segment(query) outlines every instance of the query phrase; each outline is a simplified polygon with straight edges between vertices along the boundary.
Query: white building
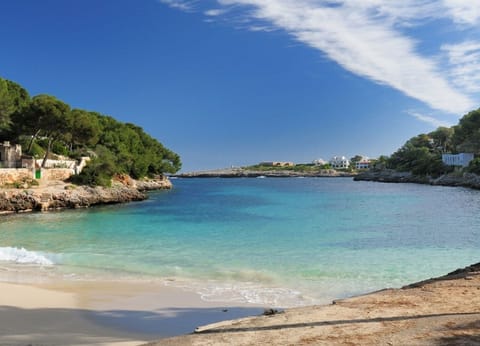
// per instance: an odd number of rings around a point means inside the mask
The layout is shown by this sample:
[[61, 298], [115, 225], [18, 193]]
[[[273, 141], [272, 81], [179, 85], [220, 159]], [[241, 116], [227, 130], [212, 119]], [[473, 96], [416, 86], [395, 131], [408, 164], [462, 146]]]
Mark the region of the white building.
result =
[[442, 154], [442, 162], [447, 165], [454, 166], [468, 167], [469, 163], [474, 159], [474, 154], [472, 153], [460, 153], [458, 154]]
[[0, 143], [0, 168], [14, 168], [21, 167], [22, 154], [22, 150], [21, 146], [17, 144], [12, 146], [9, 141], [4, 141], [6, 142]]
[[311, 162], [313, 163], [313, 164], [318, 166], [322, 166], [328, 163], [327, 162], [327, 161], [324, 160], [320, 158], [318, 159], [317, 159]]
[[344, 156], [334, 156], [329, 162], [333, 169], [345, 169], [349, 168], [350, 164], [350, 161]]
[[369, 158], [365, 157], [364, 156], [361, 160], [355, 163], [355, 167], [357, 170], [360, 169], [368, 169], [370, 168], [371, 160]]

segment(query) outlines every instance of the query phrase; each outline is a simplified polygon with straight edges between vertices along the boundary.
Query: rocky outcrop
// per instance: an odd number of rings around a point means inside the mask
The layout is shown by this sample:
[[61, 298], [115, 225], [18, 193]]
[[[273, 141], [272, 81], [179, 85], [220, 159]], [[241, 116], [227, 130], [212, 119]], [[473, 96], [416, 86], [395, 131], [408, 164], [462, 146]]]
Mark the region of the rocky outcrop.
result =
[[170, 181], [165, 178], [152, 180], [142, 181], [136, 181], [132, 180], [130, 184], [124, 184], [117, 181], [110, 187], [100, 187], [78, 186], [64, 183], [60, 181], [48, 186], [31, 188], [22, 190], [16, 189], [6, 189], [0, 190], [0, 213], [9, 213], [35, 211], [43, 211], [74, 208], [84, 208], [96, 205], [121, 203], [144, 200], [149, 197], [143, 191], [163, 189], [168, 189], [172, 187]]
[[331, 169], [315, 171], [316, 172], [305, 172], [289, 170], [279, 170], [259, 171], [237, 168], [235, 169], [228, 169], [205, 171], [193, 172], [176, 175], [176, 177], [185, 178], [240, 178], [249, 177], [253, 178], [258, 177], [271, 177], [275, 178], [296, 177], [350, 177], [356, 175], [349, 172], [342, 172]]
[[422, 176], [414, 175], [409, 172], [398, 172], [393, 170], [385, 169], [384, 170], [370, 171], [361, 173], [354, 177], [354, 180], [361, 181], [370, 181], [396, 183], [414, 183], [447, 186], [457, 186], [480, 189], [480, 176], [470, 173], [460, 173], [456, 172], [443, 175], [435, 178], [427, 176]]
[[398, 172], [394, 170], [386, 169], [381, 170], [374, 170], [363, 172], [354, 177], [354, 180], [359, 181], [374, 181], [378, 182], [401, 183], [415, 183], [430, 184], [430, 178], [425, 176], [416, 176], [409, 172]]
[[114, 178], [114, 181], [128, 187], [136, 189], [140, 191], [149, 191], [167, 189], [171, 189], [173, 186], [170, 180], [163, 176], [158, 176], [154, 178], [150, 179], [151, 178], [147, 178], [140, 180], [136, 180], [127, 175], [119, 175]]

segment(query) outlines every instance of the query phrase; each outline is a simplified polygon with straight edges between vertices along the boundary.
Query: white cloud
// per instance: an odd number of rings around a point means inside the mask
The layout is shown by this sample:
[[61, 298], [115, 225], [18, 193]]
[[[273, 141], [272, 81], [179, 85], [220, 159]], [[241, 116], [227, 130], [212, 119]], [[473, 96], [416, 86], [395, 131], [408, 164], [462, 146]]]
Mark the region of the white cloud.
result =
[[480, 92], [480, 42], [472, 41], [467, 41], [457, 44], [450, 44], [442, 45], [441, 49], [447, 53], [448, 58], [448, 62], [450, 66], [450, 74], [454, 83], [468, 92]]
[[[222, 4], [238, 4], [251, 6], [251, 15], [258, 20], [267, 22], [288, 32], [298, 40], [322, 52], [347, 70], [381, 84], [387, 85], [423, 102], [433, 108], [452, 113], [461, 113], [473, 108], [473, 101], [466, 95], [457, 89], [441, 74], [435, 61], [421, 56], [416, 50], [416, 42], [395, 29], [395, 24], [402, 20], [412, 21], [425, 16], [434, 16], [436, 7], [429, 1], [392, 1], [385, 4], [379, 0], [356, 1], [352, 0], [332, 1], [293, 0], [218, 0]], [[419, 10], [412, 5], [418, 2], [420, 9], [425, 9], [424, 15], [419, 14]]]
[[217, 16], [224, 14], [227, 11], [224, 9], [211, 9], [204, 12], [205, 15], [214, 17]]
[[194, 4], [198, 1], [190, 0], [191, 1], [185, 0], [160, 0], [158, 1], [173, 8], [175, 8], [184, 11], [190, 11], [194, 9]]
[[[478, 91], [480, 71], [478, 64], [478, 50], [469, 49], [455, 43], [443, 46], [442, 52], [448, 55], [449, 63], [445, 66], [441, 65], [439, 56], [427, 56], [419, 52], [419, 37], [412, 37], [411, 31], [405, 30], [414, 26], [419, 26], [438, 19], [447, 19], [455, 23], [473, 27], [480, 19], [480, 0], [474, 0], [222, 0], [216, 0], [217, 8], [204, 12], [212, 17], [222, 15], [218, 8], [235, 9], [238, 16], [244, 19], [246, 23], [243, 27], [253, 31], [283, 30], [299, 41], [321, 52], [350, 72], [395, 89], [411, 97], [421, 101], [432, 108], [457, 115], [461, 114], [475, 107], [475, 101], [470, 93]], [[186, 3], [180, 0], [162, 0], [177, 3]]]
[[446, 122], [433, 117], [429, 115], [420, 114], [420, 113], [413, 111], [408, 111], [407, 113], [417, 119], [421, 121], [429, 124], [436, 128], [441, 127], [449, 127], [453, 125], [452, 123]]
[[448, 10], [451, 17], [456, 23], [463, 24], [474, 25], [480, 23], [480, 1], [476, 0], [444, 0], [444, 5]]

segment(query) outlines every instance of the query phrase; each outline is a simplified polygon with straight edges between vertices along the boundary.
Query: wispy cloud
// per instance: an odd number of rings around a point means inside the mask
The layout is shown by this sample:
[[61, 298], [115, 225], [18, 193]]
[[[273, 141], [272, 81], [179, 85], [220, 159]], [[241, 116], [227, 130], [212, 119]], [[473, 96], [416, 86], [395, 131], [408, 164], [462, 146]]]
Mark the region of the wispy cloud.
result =
[[436, 128], [441, 127], [449, 127], [453, 125], [454, 124], [444, 121], [440, 120], [430, 115], [427, 115], [423, 114], [413, 111], [407, 111], [407, 115], [408, 114], [420, 121], [424, 122]]
[[190, 11], [194, 10], [194, 4], [198, 1], [190, 0], [191, 1], [185, 0], [159, 0], [159, 2], [167, 5], [173, 8], [175, 8], [184, 11]]
[[218, 9], [211, 9], [204, 12], [205, 15], [214, 17], [217, 16], [224, 14], [227, 11], [224, 9], [220, 9], [216, 8]]
[[[246, 28], [253, 31], [283, 30], [299, 41], [321, 52], [327, 57], [351, 72], [380, 84], [386, 85], [422, 102], [434, 109], [458, 115], [476, 107], [473, 92], [477, 92], [480, 82], [479, 51], [473, 43], [443, 42], [443, 48], [431, 56], [423, 55], [419, 49], [420, 37], [414, 37], [410, 28], [423, 25], [439, 19], [448, 20], [463, 27], [474, 27], [480, 23], [480, 1], [466, 0], [290, 0], [214, 0], [203, 3], [215, 4], [215, 8], [204, 13], [211, 16], [221, 16], [218, 7], [228, 9], [235, 8], [238, 15], [246, 20]], [[448, 64], [442, 65], [439, 54], [448, 54]], [[169, 2], [184, 3], [185, 1], [168, 0]]]
[[480, 42], [472, 41], [466, 41], [461, 43], [444, 45], [440, 48], [447, 53], [448, 58], [448, 62], [450, 66], [450, 74], [454, 83], [465, 90], [472, 93], [480, 91]]
[[460, 24], [475, 25], [480, 23], [480, 2], [477, 0], [443, 0], [444, 4], [448, 10], [449, 15], [455, 22]]

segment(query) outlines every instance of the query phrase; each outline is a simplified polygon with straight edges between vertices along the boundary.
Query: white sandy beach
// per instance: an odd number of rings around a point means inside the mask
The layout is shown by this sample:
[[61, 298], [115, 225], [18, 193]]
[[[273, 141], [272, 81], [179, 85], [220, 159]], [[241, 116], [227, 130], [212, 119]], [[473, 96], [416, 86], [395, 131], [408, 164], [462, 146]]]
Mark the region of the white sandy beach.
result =
[[186, 292], [178, 288], [155, 284], [139, 283], [58, 281], [54, 283], [38, 285], [0, 283], [0, 345], [139, 345], [147, 343], [151, 345], [378, 345], [480, 345], [480, 295], [480, 263], [464, 271], [415, 285], [404, 289], [391, 289], [338, 301], [334, 304], [291, 309], [271, 316], [259, 316], [264, 309], [257, 307], [235, 307], [202, 301], [197, 294]]
[[[369, 345], [480, 345], [480, 295], [480, 264], [466, 271], [414, 285], [408, 288], [386, 290], [338, 301], [334, 304], [291, 309], [271, 316], [237, 318], [248, 315], [258, 315], [263, 309], [252, 307], [230, 307], [202, 301], [198, 295], [171, 287], [133, 283], [93, 282], [64, 282], [40, 286], [0, 283], [0, 345], [138, 345], [150, 342], [149, 345]], [[190, 334], [171, 338], [166, 337], [180, 334]], [[197, 333], [191, 334], [199, 326]]]
[[39, 344], [46, 345], [137, 345], [160, 338], [193, 332], [197, 326], [227, 319], [231, 319], [260, 313], [263, 309], [252, 307], [235, 307], [202, 301], [197, 294], [185, 292], [180, 289], [166, 286], [129, 283], [97, 282], [58, 282], [60, 283], [38, 286], [20, 284], [0, 283], [0, 344], [17, 345]]

